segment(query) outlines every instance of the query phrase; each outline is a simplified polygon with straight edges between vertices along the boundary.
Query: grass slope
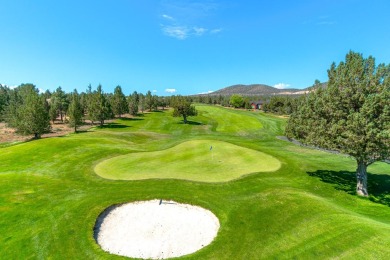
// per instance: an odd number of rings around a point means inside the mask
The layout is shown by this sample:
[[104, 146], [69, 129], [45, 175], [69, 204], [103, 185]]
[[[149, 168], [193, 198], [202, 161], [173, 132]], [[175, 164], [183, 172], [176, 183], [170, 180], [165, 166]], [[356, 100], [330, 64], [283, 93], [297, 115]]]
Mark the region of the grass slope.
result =
[[[96, 218], [106, 207], [118, 203], [159, 198], [198, 205], [213, 211], [220, 220], [221, 227], [215, 241], [210, 245], [183, 259], [289, 259], [293, 258], [314, 259], [344, 258], [387, 259], [390, 254], [390, 195], [390, 165], [378, 162], [368, 168], [368, 176], [370, 199], [360, 198], [353, 193], [356, 180], [354, 176], [355, 162], [347, 157], [304, 148], [274, 138], [282, 134], [286, 120], [259, 113], [223, 109], [216, 107], [200, 106], [199, 116], [190, 118], [192, 125], [184, 125], [179, 118], [173, 118], [170, 111], [146, 114], [136, 120], [118, 120], [112, 125], [84, 133], [29, 142], [0, 148], [0, 251], [2, 259], [125, 259], [105, 252], [93, 240], [93, 228]], [[282, 166], [276, 171], [254, 174], [229, 182], [213, 183], [168, 179], [156, 179], [129, 181], [103, 179], [95, 174], [94, 167], [102, 161], [118, 156], [162, 151], [193, 140], [217, 140], [268, 154], [279, 160]], [[226, 121], [241, 115], [244, 121], [253, 118], [262, 125], [257, 130], [244, 123], [238, 129]], [[226, 128], [219, 132], [218, 125]]]
[[95, 168], [95, 172], [100, 176], [107, 179], [138, 180], [156, 178], [169, 178], [209, 182], [220, 182], [232, 180], [254, 172], [268, 172], [277, 170], [281, 165], [279, 161], [271, 156], [261, 152], [220, 141], [212, 140], [195, 140], [185, 142], [171, 148], [160, 151], [136, 153], [132, 153], [108, 159], [98, 164]]

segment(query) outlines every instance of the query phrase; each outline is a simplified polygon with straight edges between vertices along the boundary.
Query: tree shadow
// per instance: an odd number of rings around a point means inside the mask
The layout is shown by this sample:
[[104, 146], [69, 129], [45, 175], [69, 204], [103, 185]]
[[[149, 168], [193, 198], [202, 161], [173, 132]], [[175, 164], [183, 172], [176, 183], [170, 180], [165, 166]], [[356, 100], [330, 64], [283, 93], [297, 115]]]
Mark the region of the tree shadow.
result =
[[186, 125], [203, 125], [203, 124], [199, 122], [191, 121], [187, 120], [187, 123], [185, 124], [184, 121], [179, 122], [178, 124]]
[[[310, 176], [319, 178], [323, 182], [331, 184], [336, 190], [340, 190], [352, 195], [356, 195], [356, 172], [343, 171], [318, 170], [314, 172], [306, 172]], [[383, 174], [375, 174], [367, 173], [368, 187], [369, 199], [374, 202], [389, 206], [390, 206], [390, 176]]]
[[109, 124], [105, 124], [102, 126], [97, 126], [98, 129], [120, 129], [127, 128], [131, 127], [126, 125], [115, 123], [107, 123]]
[[127, 121], [139, 121], [144, 120], [146, 119], [140, 118], [117, 118], [118, 120]]

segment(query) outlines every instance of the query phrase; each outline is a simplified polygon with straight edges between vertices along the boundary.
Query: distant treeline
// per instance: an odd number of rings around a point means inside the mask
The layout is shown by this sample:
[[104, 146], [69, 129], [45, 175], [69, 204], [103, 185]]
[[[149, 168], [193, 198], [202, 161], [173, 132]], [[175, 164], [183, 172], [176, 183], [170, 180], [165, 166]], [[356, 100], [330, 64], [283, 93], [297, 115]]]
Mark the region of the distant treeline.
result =
[[[247, 109], [254, 109], [252, 108], [260, 109], [266, 112], [289, 115], [294, 112], [297, 108], [302, 96], [296, 95], [286, 95], [264, 96], [245, 96], [237, 94], [223, 96], [221, 95], [205, 95], [191, 96], [187, 97], [193, 102], [206, 104], [219, 105], [226, 107], [231, 107]], [[261, 107], [257, 107], [260, 103]]]

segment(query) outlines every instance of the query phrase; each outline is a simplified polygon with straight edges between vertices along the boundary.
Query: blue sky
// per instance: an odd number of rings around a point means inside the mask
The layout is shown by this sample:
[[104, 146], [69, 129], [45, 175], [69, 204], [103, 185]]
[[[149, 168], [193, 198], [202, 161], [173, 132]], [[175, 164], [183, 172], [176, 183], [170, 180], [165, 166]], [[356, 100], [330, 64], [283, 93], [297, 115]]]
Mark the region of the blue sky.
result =
[[59, 85], [68, 92], [77, 89], [84, 92], [90, 83], [94, 89], [101, 83], [105, 92], [112, 92], [115, 86], [120, 85], [125, 93], [153, 91], [159, 95], [179, 94], [183, 95], [201, 93], [216, 90], [230, 85], [259, 83], [284, 88], [302, 88], [312, 85], [315, 79], [326, 82], [328, 69], [331, 63], [344, 60], [346, 53], [351, 50], [375, 57], [377, 62], [390, 63], [390, 1], [386, 0], [298, 0], [250, 1], [194, 0], [104, 0], [92, 1], [56, 0], [0, 0], [1, 21], [0, 26], [0, 83], [13, 87], [22, 83], [32, 83], [41, 89], [55, 90]]

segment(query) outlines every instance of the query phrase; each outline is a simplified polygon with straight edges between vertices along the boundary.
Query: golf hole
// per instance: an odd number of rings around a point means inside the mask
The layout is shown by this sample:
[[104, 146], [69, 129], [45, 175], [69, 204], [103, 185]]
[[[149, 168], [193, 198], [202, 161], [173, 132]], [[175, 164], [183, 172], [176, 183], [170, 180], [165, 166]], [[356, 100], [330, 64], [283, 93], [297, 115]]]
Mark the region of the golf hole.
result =
[[112, 206], [106, 209], [97, 219], [94, 230], [94, 235], [96, 242], [100, 245], [103, 250], [113, 254], [135, 258], [158, 259], [163, 259], [182, 256], [193, 253], [210, 244], [216, 236], [220, 226], [218, 218], [210, 211], [197, 206], [182, 204], [173, 201], [152, 200], [148, 201], [142, 201]]

